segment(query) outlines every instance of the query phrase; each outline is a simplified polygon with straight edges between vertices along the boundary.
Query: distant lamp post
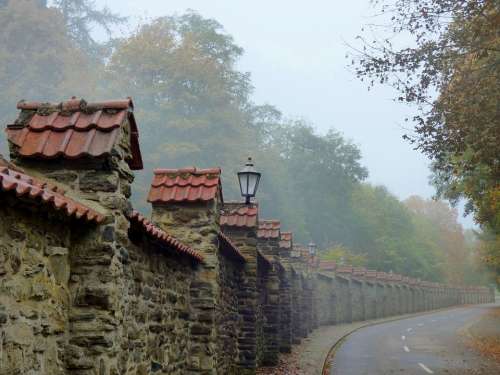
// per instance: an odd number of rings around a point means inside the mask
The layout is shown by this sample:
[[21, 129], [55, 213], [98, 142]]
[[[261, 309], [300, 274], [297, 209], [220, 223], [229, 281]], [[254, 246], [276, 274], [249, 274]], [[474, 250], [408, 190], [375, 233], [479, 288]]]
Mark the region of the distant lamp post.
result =
[[316, 254], [316, 249], [317, 247], [315, 243], [311, 241], [308, 246], [310, 256], [315, 256]]
[[245, 199], [245, 204], [250, 204], [251, 198], [255, 197], [259, 184], [261, 173], [257, 172], [250, 156], [244, 168], [237, 173], [240, 187], [241, 194]]

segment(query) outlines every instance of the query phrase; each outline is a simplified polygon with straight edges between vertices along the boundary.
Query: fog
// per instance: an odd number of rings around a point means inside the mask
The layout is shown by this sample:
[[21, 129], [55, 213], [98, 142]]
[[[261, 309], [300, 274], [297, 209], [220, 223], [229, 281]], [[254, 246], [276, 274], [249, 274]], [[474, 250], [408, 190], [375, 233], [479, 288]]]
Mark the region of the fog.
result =
[[[317, 1], [268, 1], [258, 0], [250, 2], [223, 0], [210, 1], [182, 0], [159, 1], [155, 0], [97, 0], [97, 4], [106, 6], [127, 16], [132, 24], [137, 25], [144, 20], [164, 15], [180, 14], [187, 9], [194, 9], [203, 16], [216, 19], [245, 51], [239, 65], [240, 69], [251, 73], [254, 90], [254, 102], [273, 104], [287, 116], [303, 118], [321, 132], [333, 127], [352, 140], [362, 150], [362, 161], [369, 171], [369, 182], [385, 186], [402, 200], [414, 194], [429, 198], [434, 194], [434, 188], [428, 184], [429, 173], [428, 160], [401, 138], [410, 125], [404, 122], [405, 117], [412, 114], [412, 109], [393, 101], [395, 94], [390, 88], [380, 86], [369, 92], [365, 83], [359, 81], [349, 69], [346, 53], [364, 25], [373, 21], [369, 0], [345, 2]], [[472, 217], [459, 218], [465, 227], [473, 226]], [[121, 30], [121, 34], [127, 34], [127, 30]]]
[[[190, 1], [122, 1], [28, 0], [0, 2], [0, 67], [0, 85], [5, 88], [0, 94], [0, 120], [11, 125], [16, 118], [16, 103], [22, 99], [56, 103], [73, 96], [92, 102], [130, 96], [134, 98], [134, 115], [137, 120], [144, 168], [134, 172], [131, 205], [148, 217], [152, 206], [147, 200], [154, 168], [222, 167], [224, 202], [241, 199], [236, 173], [251, 154], [262, 177], [256, 197], [259, 203], [259, 218], [280, 220], [282, 231], [292, 231], [295, 243], [315, 242], [325, 259], [436, 281], [479, 283], [486, 277], [476, 257], [480, 243], [474, 234], [457, 224], [457, 214], [446, 202], [430, 200], [434, 192], [428, 181], [430, 173], [427, 159], [401, 137], [415, 125], [403, 120], [414, 115], [414, 109], [393, 101], [398, 94], [387, 86], [377, 86], [369, 91], [350, 69], [349, 53], [364, 25], [374, 22], [369, 0], [334, 6], [326, 2], [267, 3], [237, 4], [227, 1], [212, 2]], [[12, 131], [7, 134], [14, 157], [21, 142]], [[22, 112], [13, 129], [29, 126], [27, 113]], [[0, 153], [6, 154], [7, 146], [3, 136]], [[48, 109], [41, 107], [39, 115], [46, 117]], [[49, 154], [42, 156], [51, 159], [65, 156]], [[402, 38], [404, 47], [412, 40]], [[109, 35], [95, 25], [109, 29]], [[79, 108], [85, 110], [85, 101], [81, 101]]]

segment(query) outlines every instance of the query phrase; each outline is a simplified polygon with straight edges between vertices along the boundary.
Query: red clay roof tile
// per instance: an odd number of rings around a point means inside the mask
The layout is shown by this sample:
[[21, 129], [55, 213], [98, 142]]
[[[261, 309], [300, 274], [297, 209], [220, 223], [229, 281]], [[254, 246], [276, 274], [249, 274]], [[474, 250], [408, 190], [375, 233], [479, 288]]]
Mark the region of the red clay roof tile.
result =
[[369, 279], [376, 279], [377, 277], [377, 271], [375, 270], [366, 270], [365, 277]]
[[131, 99], [92, 103], [88, 103], [81, 99], [73, 99], [57, 104], [33, 102], [20, 102], [17, 107], [21, 110], [21, 114], [14, 124], [8, 125], [6, 130], [9, 141], [18, 147], [21, 156], [33, 158], [61, 158], [74, 159], [85, 157], [101, 157], [109, 154], [118, 137], [120, 128], [128, 118], [131, 132], [130, 138], [132, 157], [128, 162], [131, 169], [135, 170], [142, 169], [143, 165], [138, 140], [138, 131], [133, 112], [133, 104]]
[[203, 261], [203, 256], [199, 253], [190, 247], [181, 243], [181, 242], [156, 226], [137, 211], [134, 210], [128, 217], [131, 222], [136, 224], [140, 226], [148, 235], [157, 240], [174, 249], [182, 255], [186, 255], [194, 259], [199, 262]]
[[321, 260], [319, 264], [319, 268], [322, 270], [327, 271], [332, 271], [336, 269], [336, 262], [334, 261]]
[[280, 236], [280, 221], [278, 220], [261, 220], [263, 221], [259, 221], [259, 225], [257, 235], [260, 238], [272, 239], [273, 238], [279, 238]]
[[351, 266], [338, 266], [336, 270], [337, 273], [344, 274], [352, 274], [353, 272], [353, 267]]
[[154, 177], [148, 197], [148, 202], [153, 203], [160, 203], [192, 201], [209, 201], [215, 199], [218, 193], [222, 194], [220, 176], [221, 172], [220, 168], [204, 169], [198, 169], [194, 167], [179, 169], [158, 169], [154, 171]]
[[353, 270], [353, 275], [356, 276], [364, 276], [366, 273], [366, 268], [362, 267], [354, 267]]
[[100, 223], [104, 220], [104, 216], [92, 209], [64, 195], [64, 190], [52, 185], [38, 180], [18, 170], [14, 170], [2, 165], [5, 164], [2, 158], [0, 161], [0, 190], [7, 192], [14, 191], [18, 197], [22, 197], [42, 202], [49, 205], [56, 210], [60, 210], [65, 213], [68, 217], [72, 217], [90, 222]]
[[292, 245], [293, 236], [292, 232], [281, 232], [281, 236], [279, 244], [280, 247], [286, 249], [291, 249]]
[[394, 281], [393, 276], [393, 274], [385, 272], [378, 272], [377, 276], [377, 280], [378, 279], [386, 281]]
[[253, 203], [249, 205], [241, 205], [238, 207], [233, 207], [235, 208], [225, 206], [221, 211], [220, 224], [222, 226], [246, 227], [251, 228], [256, 227], [257, 223], [258, 205]]
[[391, 279], [391, 280], [396, 281], [401, 281], [402, 279], [402, 275], [398, 274], [393, 274], [395, 273], [391, 274], [390, 273]]
[[240, 251], [232, 242], [229, 237], [224, 234], [223, 232], [219, 232], [218, 235], [219, 239], [224, 250], [229, 251], [230, 255], [238, 259], [239, 261], [246, 262], [246, 259]]

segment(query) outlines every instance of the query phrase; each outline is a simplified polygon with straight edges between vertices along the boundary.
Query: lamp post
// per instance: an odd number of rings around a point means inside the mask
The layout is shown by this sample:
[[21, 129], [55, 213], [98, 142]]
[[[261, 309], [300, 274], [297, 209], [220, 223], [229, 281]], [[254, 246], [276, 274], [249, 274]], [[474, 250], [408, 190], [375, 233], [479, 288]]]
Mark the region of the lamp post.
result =
[[245, 199], [245, 204], [250, 204], [251, 197], [255, 197], [258, 187], [261, 175], [255, 168], [251, 157], [249, 157], [247, 162], [242, 170], [237, 173], [240, 187], [241, 194]]
[[317, 247], [315, 243], [311, 241], [308, 245], [309, 252], [310, 256], [315, 256], [316, 252], [316, 249]]

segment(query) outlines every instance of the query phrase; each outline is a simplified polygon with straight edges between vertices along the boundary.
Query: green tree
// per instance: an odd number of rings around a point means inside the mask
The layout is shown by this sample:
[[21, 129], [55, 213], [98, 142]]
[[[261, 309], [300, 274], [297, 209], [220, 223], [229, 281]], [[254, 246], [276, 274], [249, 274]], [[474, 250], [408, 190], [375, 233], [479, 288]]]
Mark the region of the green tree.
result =
[[[227, 174], [229, 181], [234, 182], [233, 174], [250, 153], [257, 149], [255, 132], [247, 125], [251, 115], [247, 111], [251, 89], [249, 75], [238, 71], [234, 65], [243, 52], [216, 21], [204, 18], [191, 11], [183, 15], [160, 18], [142, 26], [132, 35], [119, 43], [107, 67], [108, 82], [117, 95], [132, 95], [136, 102], [141, 123], [141, 141], [143, 148], [149, 150], [145, 156], [148, 176], [142, 177], [141, 184], [144, 189], [149, 185], [150, 168], [162, 166], [183, 166], [190, 165], [207, 166], [220, 165]], [[233, 182], [227, 190], [228, 194], [235, 191], [236, 186]]]
[[350, 197], [352, 189], [368, 175], [367, 170], [360, 164], [361, 154], [357, 147], [343, 138], [341, 134], [332, 130], [323, 135], [316, 134], [311, 126], [300, 120], [278, 124], [273, 123], [266, 129], [263, 151], [271, 152], [276, 161], [272, 165], [271, 176], [276, 169], [281, 172], [282, 178], [272, 178], [271, 182], [273, 194], [263, 207], [274, 206], [272, 201], [285, 199], [275, 214], [284, 218], [285, 224], [297, 230], [297, 237], [301, 242], [313, 239], [321, 246], [325, 247], [336, 241], [344, 242], [350, 232], [351, 216]]
[[4, 7], [0, 7], [0, 23], [2, 30], [0, 34], [0, 85], [2, 89], [0, 93], [0, 122], [4, 124], [16, 118], [16, 104], [20, 99], [37, 100], [52, 100], [57, 101], [74, 95], [83, 96], [91, 92], [96, 81], [95, 72], [99, 67], [90, 68], [86, 56], [77, 49], [68, 35], [64, 19], [57, 9], [40, 7], [39, 2], [31, 0], [9, 1]]
[[365, 184], [354, 190], [352, 200], [355, 219], [354, 233], [356, 233], [352, 244], [348, 245], [354, 252], [366, 253], [368, 267], [384, 271], [392, 271], [429, 280], [440, 280], [442, 276], [442, 262], [439, 256], [439, 250], [437, 242], [437, 234], [428, 221], [411, 213], [402, 202], [388, 192], [386, 188], [379, 186], [375, 187]]
[[365, 255], [356, 254], [352, 253], [349, 249], [342, 245], [336, 245], [326, 250], [321, 253], [321, 260], [335, 261], [339, 265], [346, 264], [344, 265], [361, 266], [365, 266], [367, 262]]
[[[477, 222], [495, 236], [500, 236], [500, 134], [499, 129], [500, 123], [498, 99], [500, 95], [500, 3], [495, 0], [390, 0], [373, 1], [386, 21], [384, 30], [390, 30], [390, 34], [381, 34], [375, 29], [376, 38], [360, 38], [364, 43], [354, 54], [354, 64], [357, 76], [368, 79], [371, 86], [377, 82], [391, 85], [398, 90], [400, 101], [416, 105], [419, 111], [414, 118], [415, 132], [406, 136], [416, 147], [432, 159], [434, 173], [433, 182], [438, 189], [438, 195], [454, 202], [465, 197], [467, 212], [473, 212]], [[398, 36], [411, 37], [412, 43], [397, 40]], [[494, 238], [491, 244], [499, 253], [498, 239]]]
[[91, 33], [96, 26], [106, 32], [108, 37], [112, 36], [112, 28], [126, 24], [126, 18], [115, 13], [106, 7], [100, 9], [96, 7], [95, 1], [89, 0], [52, 0], [51, 4], [59, 9], [65, 20], [68, 34], [75, 43], [96, 61], [102, 61], [107, 54], [104, 44], [97, 41]]

